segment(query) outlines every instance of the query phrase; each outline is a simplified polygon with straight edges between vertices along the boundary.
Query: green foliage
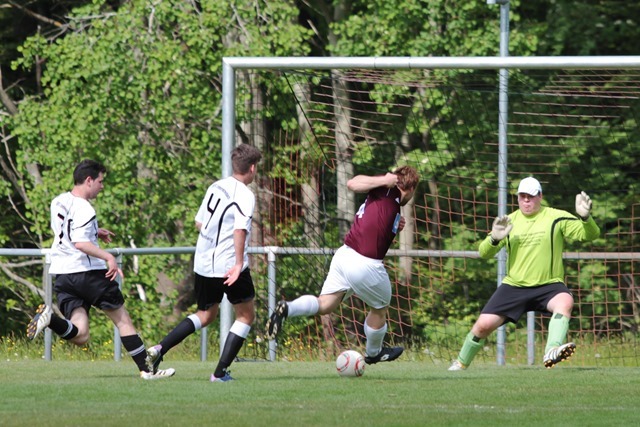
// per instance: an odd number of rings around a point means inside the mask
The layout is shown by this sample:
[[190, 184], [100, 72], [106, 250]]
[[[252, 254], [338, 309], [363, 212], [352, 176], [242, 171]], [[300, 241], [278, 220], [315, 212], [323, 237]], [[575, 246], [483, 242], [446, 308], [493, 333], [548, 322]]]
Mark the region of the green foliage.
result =
[[[116, 12], [106, 12], [103, 3], [97, 1], [79, 7], [69, 13], [70, 31], [53, 41], [40, 34], [33, 35], [19, 47], [20, 57], [13, 62], [14, 72], [31, 73], [36, 64], [45, 64], [41, 79], [42, 93], [21, 99], [19, 114], [5, 120], [13, 139], [20, 142], [12, 156], [18, 171], [25, 171], [30, 163], [38, 166], [42, 183], [25, 174], [19, 183], [25, 190], [24, 227], [37, 236], [31, 244], [49, 246], [50, 238], [48, 206], [52, 198], [72, 187], [71, 170], [82, 158], [93, 158], [106, 164], [108, 171], [105, 188], [95, 203], [100, 225], [116, 233], [112, 246], [187, 246], [195, 243], [193, 219], [203, 193], [212, 181], [221, 177], [220, 158], [220, 90], [221, 58], [225, 55], [293, 55], [306, 53], [305, 40], [310, 33], [295, 22], [297, 10], [288, 2], [236, 2], [234, 9], [221, 7], [213, 0], [194, 3], [150, 3], [136, 0], [120, 5]], [[147, 262], [145, 284], [150, 290], [155, 287], [154, 273], [164, 272], [177, 282], [185, 273], [188, 263], [156, 258]], [[0, 232], [0, 242], [8, 242], [8, 230], [15, 226], [15, 216]], [[144, 314], [150, 324], [158, 321], [160, 314], [145, 307]], [[12, 194], [8, 182], [0, 180], [0, 193], [7, 198]]]
[[[19, 171], [16, 185], [2, 175], [0, 195], [6, 201], [0, 214], [0, 245], [47, 247], [50, 243], [48, 204], [55, 195], [70, 188], [72, 166], [87, 156], [105, 162], [109, 170], [104, 191], [95, 202], [100, 225], [117, 233], [113, 246], [178, 246], [194, 244], [193, 217], [206, 187], [220, 176], [221, 59], [226, 56], [305, 56], [312, 50], [324, 54], [352, 56], [494, 56], [499, 52], [499, 7], [476, 2], [426, 0], [327, 2], [238, 1], [228, 8], [213, 0], [195, 2], [150, 2], [135, 0], [113, 6], [97, 0], [69, 11], [69, 28], [57, 38], [47, 31], [32, 35], [17, 47], [12, 73], [39, 82], [27, 88], [11, 86], [10, 93], [18, 101], [19, 115], [1, 115], [2, 139], [8, 143], [4, 158]], [[426, 189], [427, 182], [443, 181], [461, 188], [450, 212], [437, 212], [437, 222], [451, 234], [435, 237], [428, 228], [419, 230], [417, 248], [473, 249], [485, 219], [496, 212], [474, 212], [476, 198], [496, 177], [496, 153], [484, 148], [488, 139], [494, 138], [497, 109], [496, 73], [476, 70], [406, 70], [396, 72], [396, 79], [413, 83], [393, 85], [351, 79], [349, 86], [367, 95], [352, 101], [359, 119], [382, 137], [372, 145], [359, 135], [352, 143], [351, 159], [358, 173], [380, 172], [396, 166], [398, 148], [404, 160], [418, 168], [423, 178], [419, 192], [430, 200], [439, 198]], [[542, 143], [541, 151], [558, 143], [568, 147], [561, 162], [546, 159], [541, 167], [550, 174], [548, 204], [572, 210], [570, 196], [578, 189], [594, 190], [594, 215], [610, 235], [626, 228], [637, 197], [637, 125], [633, 116], [591, 119], [569, 139]], [[635, 3], [613, 8], [597, 3], [511, 1], [510, 6], [510, 55], [635, 53], [638, 7]], [[420, 266], [415, 274], [442, 284], [441, 293], [422, 293], [411, 308], [416, 339], [435, 339], [429, 328], [436, 322], [446, 324], [453, 314], [468, 323], [495, 286], [495, 261], [447, 259], [441, 269]], [[279, 131], [295, 134], [301, 130], [293, 97], [294, 73], [262, 72], [241, 74], [252, 84], [238, 84], [237, 123], [261, 118], [267, 126], [266, 142]], [[144, 257], [140, 270], [134, 273], [131, 259], [125, 259], [127, 306], [141, 329], [156, 338], [165, 331], [161, 320], [169, 314], [175, 295], [162, 295], [154, 288], [161, 272], [177, 283], [189, 268], [188, 257]], [[282, 196], [294, 196], [307, 181], [305, 173], [313, 164], [329, 170], [318, 185], [323, 191], [337, 185], [331, 166], [323, 163], [335, 129], [324, 122], [287, 147], [264, 145], [272, 166], [264, 175], [287, 188]], [[605, 322], [617, 323], [624, 302], [614, 291], [613, 277], [629, 274], [628, 268], [593, 263], [579, 272], [572, 265], [567, 270], [594, 299], [612, 302], [593, 310], [593, 317], [613, 313]], [[286, 297], [317, 291], [327, 270], [328, 256], [304, 261], [284, 257], [280, 269], [302, 273], [283, 276], [278, 290]], [[0, 284], [7, 330], [17, 330], [25, 321], [12, 313], [26, 311], [41, 300], [9, 279]], [[512, 71], [511, 108], [528, 103], [555, 76]], [[310, 240], [300, 219], [284, 214], [263, 224], [286, 246], [307, 246]], [[316, 242], [331, 248], [340, 245], [334, 196], [324, 201], [327, 214]], [[561, 116], [545, 117], [541, 106], [538, 126], [567, 125], [566, 117], [585, 114], [583, 106], [573, 105]], [[108, 341], [112, 326], [100, 315], [91, 320], [96, 347]], [[509, 151], [515, 174], [531, 164], [532, 152], [526, 149]], [[624, 76], [603, 82], [581, 82], [581, 88], [597, 93], [602, 84], [611, 88], [625, 84]], [[327, 76], [319, 72], [307, 77], [323, 96], [331, 97]], [[19, 274], [36, 284], [41, 282], [41, 266], [22, 267]], [[0, 44], [0, 58], [14, 58], [14, 42]], [[308, 112], [310, 122], [332, 110], [328, 101], [317, 110]], [[386, 124], [377, 123], [376, 116], [390, 113], [398, 119]], [[141, 302], [133, 285], [144, 287], [149, 301]], [[604, 235], [594, 244], [605, 251], [611, 243]], [[262, 105], [252, 108], [257, 89], [265, 97]], [[0, 24], [15, 18], [0, 7]], [[302, 331], [312, 326], [311, 321], [287, 326]], [[434, 209], [417, 211], [419, 218], [431, 219]], [[35, 164], [43, 181], [25, 171]], [[484, 198], [496, 201], [498, 191], [486, 190]], [[517, 143], [526, 148], [533, 140], [522, 135]], [[615, 108], [616, 99], [608, 99], [602, 109]], [[589, 274], [604, 279], [587, 284]], [[4, 38], [6, 26], [0, 25], [0, 38]], [[453, 212], [472, 212], [457, 218]], [[598, 144], [580, 143], [597, 138]], [[619, 244], [633, 248], [633, 241]], [[590, 245], [574, 245], [576, 251]]]
[[640, 16], [640, 5], [635, 2], [616, 2], [588, 0], [579, 2], [568, 0], [559, 0], [554, 2], [527, 5], [531, 9], [537, 9], [536, 13], [547, 22], [548, 29], [542, 38], [542, 49], [552, 55], [574, 55], [578, 56], [591, 55], [615, 55], [623, 52], [634, 53], [634, 44], [633, 40], [637, 39], [639, 31], [638, 20]]
[[[492, 56], [498, 53], [499, 27], [499, 7], [488, 7], [485, 3], [477, 2], [427, 0], [419, 1], [392, 1], [377, 0], [366, 2], [352, 2], [352, 13], [343, 20], [333, 24], [332, 28], [338, 38], [338, 42], [329, 48], [336, 55], [359, 56]], [[518, 52], [518, 55], [526, 55], [535, 51], [538, 31], [532, 33], [522, 34], [517, 26], [511, 33], [511, 49]], [[511, 20], [520, 21], [519, 1], [511, 1]]]

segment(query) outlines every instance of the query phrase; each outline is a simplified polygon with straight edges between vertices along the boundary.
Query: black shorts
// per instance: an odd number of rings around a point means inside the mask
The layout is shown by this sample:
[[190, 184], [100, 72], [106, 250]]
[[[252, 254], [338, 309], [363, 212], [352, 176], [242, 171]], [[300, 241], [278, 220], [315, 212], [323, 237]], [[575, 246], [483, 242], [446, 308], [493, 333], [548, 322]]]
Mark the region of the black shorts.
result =
[[498, 287], [482, 310], [483, 314], [492, 314], [504, 316], [512, 323], [516, 323], [524, 313], [530, 311], [547, 312], [547, 305], [552, 298], [561, 293], [567, 293], [571, 294], [570, 290], [562, 283], [559, 282], [535, 287], [516, 287], [504, 283]]
[[205, 277], [195, 273], [194, 289], [197, 301], [197, 306], [198, 310], [207, 310], [212, 306], [221, 302], [225, 293], [231, 305], [253, 300], [255, 297], [255, 288], [250, 274], [249, 267], [241, 272], [236, 282], [231, 287], [224, 284], [225, 278], [211, 277]]
[[69, 274], [60, 274], [56, 276], [53, 288], [57, 296], [58, 306], [65, 317], [69, 319], [73, 310], [80, 307], [84, 307], [88, 313], [91, 306], [94, 306], [103, 310], [116, 309], [120, 307], [124, 304], [124, 298], [117, 282], [109, 280], [105, 276], [107, 269], [101, 270], [93, 270]]

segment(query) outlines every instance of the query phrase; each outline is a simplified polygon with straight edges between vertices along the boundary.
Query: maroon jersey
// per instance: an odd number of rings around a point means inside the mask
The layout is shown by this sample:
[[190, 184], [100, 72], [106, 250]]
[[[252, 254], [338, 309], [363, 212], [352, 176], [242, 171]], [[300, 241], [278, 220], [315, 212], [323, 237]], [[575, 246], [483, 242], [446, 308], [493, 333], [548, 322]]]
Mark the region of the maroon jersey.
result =
[[344, 240], [345, 244], [360, 254], [366, 257], [380, 260], [384, 258], [397, 233], [400, 220], [400, 190], [396, 187], [391, 188], [379, 187], [369, 192], [365, 201], [360, 207], [355, 216], [354, 221]]

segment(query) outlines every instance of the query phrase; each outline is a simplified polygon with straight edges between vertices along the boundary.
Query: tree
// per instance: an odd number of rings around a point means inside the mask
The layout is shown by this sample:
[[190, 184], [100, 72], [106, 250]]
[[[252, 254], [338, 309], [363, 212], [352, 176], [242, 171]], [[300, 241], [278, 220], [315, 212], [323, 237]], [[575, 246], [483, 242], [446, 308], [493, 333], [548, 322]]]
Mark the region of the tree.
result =
[[[122, 5], [117, 11], [105, 10], [98, 3], [79, 7], [69, 14], [65, 36], [52, 41], [37, 33], [20, 46], [21, 57], [13, 64], [20, 69], [33, 71], [38, 64], [43, 64], [41, 95], [27, 96], [19, 102], [17, 113], [3, 119], [4, 141], [12, 141], [10, 160], [18, 171], [34, 170], [30, 176], [23, 172], [12, 181], [15, 188], [23, 189], [24, 201], [20, 209], [22, 226], [29, 237], [24, 246], [47, 247], [50, 243], [48, 203], [58, 193], [69, 189], [72, 183], [68, 172], [82, 158], [94, 158], [105, 163], [109, 169], [105, 188], [96, 205], [102, 224], [116, 232], [117, 246], [136, 246], [192, 245], [195, 240], [193, 218], [205, 188], [220, 175], [220, 90], [221, 58], [225, 55], [293, 55], [304, 52], [305, 30], [295, 23], [296, 10], [284, 2], [237, 1], [232, 8], [222, 8], [214, 1], [151, 4], [136, 0]], [[169, 260], [150, 261], [145, 277], [131, 278], [151, 287], [155, 287], [155, 275], [161, 271], [176, 283], [186, 276], [187, 265]], [[244, 31], [245, 40], [226, 40], [227, 35], [235, 30]], [[4, 198], [14, 191], [6, 182], [2, 187]], [[27, 295], [29, 290], [13, 284], [15, 293]]]

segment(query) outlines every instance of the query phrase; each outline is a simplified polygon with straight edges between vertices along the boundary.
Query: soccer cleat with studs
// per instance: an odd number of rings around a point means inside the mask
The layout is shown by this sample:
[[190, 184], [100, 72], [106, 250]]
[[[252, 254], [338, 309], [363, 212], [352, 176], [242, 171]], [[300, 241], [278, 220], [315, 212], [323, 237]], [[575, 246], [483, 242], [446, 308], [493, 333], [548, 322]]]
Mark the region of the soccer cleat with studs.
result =
[[27, 338], [31, 340], [35, 339], [40, 332], [49, 326], [53, 312], [53, 310], [48, 305], [42, 304], [37, 308], [36, 313], [29, 323], [27, 327]]
[[374, 364], [380, 362], [389, 362], [394, 360], [398, 358], [403, 353], [404, 349], [403, 347], [385, 347], [375, 356], [370, 356], [366, 355], [364, 359], [366, 364]]
[[544, 356], [543, 360], [544, 366], [548, 369], [553, 368], [557, 364], [561, 362], [570, 358], [575, 352], [576, 347], [575, 343], [571, 342], [557, 347], [551, 348]]
[[140, 377], [144, 380], [155, 380], [167, 378], [172, 377], [175, 373], [175, 369], [171, 368], [162, 370], [157, 368], [156, 372], [150, 372], [140, 371]]
[[288, 317], [288, 306], [286, 302], [282, 300], [278, 302], [273, 312], [267, 322], [266, 326], [267, 332], [266, 337], [271, 340], [275, 339], [277, 335], [281, 329], [283, 320]]
[[235, 380], [230, 376], [230, 371], [225, 371], [224, 375], [221, 377], [217, 377], [212, 373], [210, 377], [210, 382], [227, 382]]
[[147, 349], [147, 355], [145, 359], [146, 365], [150, 372], [155, 373], [158, 371], [159, 364], [163, 361], [163, 357], [161, 352], [162, 346], [158, 344]]

